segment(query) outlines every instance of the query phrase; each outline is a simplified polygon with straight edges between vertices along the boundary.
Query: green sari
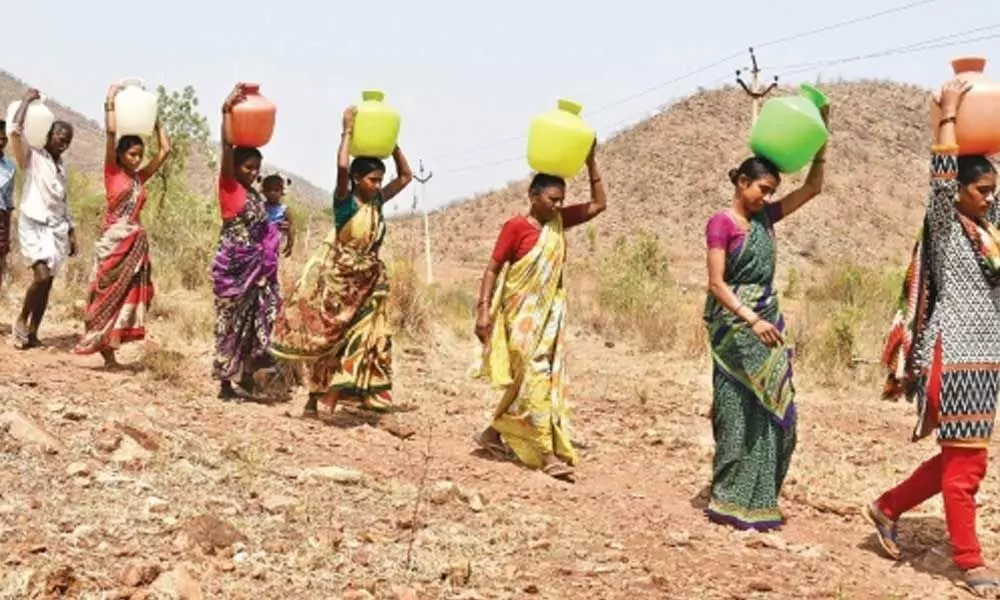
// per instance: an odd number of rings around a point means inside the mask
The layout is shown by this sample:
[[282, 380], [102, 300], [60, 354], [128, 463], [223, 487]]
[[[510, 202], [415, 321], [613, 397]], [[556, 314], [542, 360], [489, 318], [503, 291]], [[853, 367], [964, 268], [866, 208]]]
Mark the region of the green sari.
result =
[[[716, 450], [714, 459], [711, 498], [707, 511], [710, 519], [742, 529], [769, 530], [784, 523], [777, 502], [796, 442], [796, 419], [790, 349], [784, 346], [771, 348], [762, 343], [748, 326], [709, 294], [706, 304], [704, 318], [710, 336], [713, 361], [713, 395], [712, 418]], [[752, 218], [743, 243], [726, 255], [725, 280], [744, 304], [784, 333], [785, 325], [773, 285], [776, 263], [776, 246], [768, 211], [761, 211]]]

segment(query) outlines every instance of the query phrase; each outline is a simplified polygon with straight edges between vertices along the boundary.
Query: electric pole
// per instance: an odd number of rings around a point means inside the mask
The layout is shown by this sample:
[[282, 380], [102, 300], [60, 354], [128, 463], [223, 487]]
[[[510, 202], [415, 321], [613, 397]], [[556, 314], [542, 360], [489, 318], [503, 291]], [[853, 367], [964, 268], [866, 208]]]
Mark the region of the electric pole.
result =
[[773, 80], [764, 90], [760, 89], [760, 80], [759, 76], [761, 71], [758, 65], [754, 50], [750, 46], [749, 51], [752, 66], [751, 71], [752, 78], [749, 86], [742, 80], [741, 75], [742, 70], [736, 70], [736, 81], [751, 98], [752, 117], [751, 124], [756, 120], [760, 106], [760, 100], [772, 92], [778, 86], [778, 77], [774, 76]]
[[432, 263], [428, 211], [428, 197], [426, 191], [426, 184], [433, 176], [433, 172], [427, 172], [425, 176], [424, 164], [421, 159], [419, 163], [419, 173], [413, 178], [421, 184], [420, 192], [423, 216], [424, 234], [424, 246], [426, 269], [426, 284], [432, 284]]

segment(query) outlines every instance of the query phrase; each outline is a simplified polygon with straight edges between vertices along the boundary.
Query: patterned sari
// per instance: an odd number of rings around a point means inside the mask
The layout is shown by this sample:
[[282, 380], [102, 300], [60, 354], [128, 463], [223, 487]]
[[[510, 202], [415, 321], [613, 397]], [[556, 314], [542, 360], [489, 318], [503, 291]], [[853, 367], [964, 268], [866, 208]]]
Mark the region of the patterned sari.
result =
[[257, 361], [265, 358], [276, 316], [280, 309], [281, 299], [278, 290], [278, 251], [281, 237], [279, 231], [269, 222], [263, 198], [252, 190], [247, 195], [244, 207], [237, 216], [223, 222], [217, 253], [211, 268], [215, 298], [215, 358], [213, 362], [213, 377], [220, 380], [232, 380], [241, 375], [251, 375]]
[[118, 172], [109, 175], [130, 183], [119, 188], [112, 198], [109, 194], [101, 236], [96, 244], [95, 264], [90, 280], [87, 304], [84, 317], [85, 333], [74, 349], [76, 354], [90, 354], [107, 350], [114, 350], [124, 343], [142, 340], [145, 336], [145, 318], [154, 294], [147, 234], [140, 221], [140, 215], [146, 201], [146, 195], [142, 182], [138, 177], [132, 178]]
[[544, 224], [538, 241], [528, 254], [505, 268], [498, 281], [491, 305], [494, 326], [490, 341], [485, 345], [480, 375], [504, 392], [494, 414], [492, 425], [521, 462], [531, 468], [542, 468], [546, 454], [554, 454], [572, 466], [579, 461], [571, 440], [564, 352], [564, 324], [566, 313], [566, 292], [562, 283], [565, 253], [565, 241], [561, 216]]
[[270, 348], [272, 354], [282, 360], [306, 362], [311, 366], [310, 393], [332, 393], [343, 399], [360, 400], [366, 409], [384, 410], [392, 407], [392, 351], [387, 304], [389, 285], [386, 269], [378, 254], [386, 229], [379, 198], [370, 203], [351, 198], [356, 210], [347, 222], [332, 231], [306, 264], [303, 273], [296, 283], [276, 324]]
[[[784, 522], [778, 504], [780, 490], [788, 470], [796, 439], [796, 423], [790, 349], [782, 346], [771, 348], [762, 343], [748, 326], [709, 295], [706, 303], [705, 320], [711, 340], [713, 363], [713, 395], [712, 418], [716, 449], [714, 460], [711, 498], [707, 513], [711, 519], [745, 529], [767, 530], [779, 526]], [[745, 305], [784, 332], [785, 326], [773, 285], [776, 262], [776, 246], [771, 225], [765, 210], [753, 216], [743, 244], [726, 255], [725, 280]]]

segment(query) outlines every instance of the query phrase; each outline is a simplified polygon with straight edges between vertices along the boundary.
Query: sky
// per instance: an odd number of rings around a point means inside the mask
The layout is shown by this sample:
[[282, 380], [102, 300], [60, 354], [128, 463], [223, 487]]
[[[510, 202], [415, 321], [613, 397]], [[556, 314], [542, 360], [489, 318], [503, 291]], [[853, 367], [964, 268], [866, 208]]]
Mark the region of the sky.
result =
[[[427, 185], [426, 205], [431, 208], [498, 187], [526, 175], [525, 142], [529, 120], [566, 96], [584, 104], [583, 116], [603, 137], [653, 114], [661, 107], [696, 90], [734, 82], [734, 70], [750, 66], [745, 49], [754, 44], [765, 79], [780, 74], [784, 83], [821, 79], [882, 78], [932, 87], [950, 75], [950, 59], [967, 53], [993, 57], [997, 62], [986, 67], [1000, 81], [1000, 0], [783, 0], [682, 2], [678, 0], [505, 0], [499, 3], [470, 0], [385, 0], [375, 3], [294, 0], [272, 1], [171, 0], [167, 3], [35, 0], [5, 6], [0, 44], [5, 50], [1, 67], [86, 116], [99, 120], [108, 83], [127, 77], [140, 77], [151, 87], [162, 83], [170, 90], [193, 84], [214, 132], [218, 129], [220, 103], [237, 80], [260, 82], [262, 94], [278, 105], [276, 133], [264, 150], [265, 159], [328, 189], [332, 188], [341, 112], [368, 88], [384, 90], [387, 102], [403, 114], [399, 143], [415, 170], [421, 158], [433, 177]], [[943, 43], [971, 40], [962, 44], [802, 69], [784, 67], [870, 54], [936, 39]], [[785, 41], [769, 42], [908, 4], [919, 4], [906, 10]]]

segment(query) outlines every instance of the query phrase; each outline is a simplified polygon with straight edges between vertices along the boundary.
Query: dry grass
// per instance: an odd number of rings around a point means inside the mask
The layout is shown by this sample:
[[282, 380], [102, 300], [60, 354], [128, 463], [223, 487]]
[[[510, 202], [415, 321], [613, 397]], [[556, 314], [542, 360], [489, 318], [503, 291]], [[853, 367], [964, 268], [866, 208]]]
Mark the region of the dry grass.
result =
[[828, 273], [825, 279], [806, 290], [804, 299], [795, 306], [790, 325], [790, 334], [800, 364], [818, 375], [823, 384], [841, 386], [860, 381], [869, 382], [872, 377], [882, 376], [877, 366], [884, 337], [895, 308], [903, 276], [900, 269], [847, 265]]
[[154, 380], [172, 384], [181, 384], [184, 380], [184, 376], [188, 370], [188, 358], [184, 353], [153, 343], [146, 343], [142, 348], [141, 364], [145, 370]]
[[668, 267], [668, 263], [659, 240], [649, 234], [642, 234], [630, 239], [622, 237], [617, 240], [610, 252], [604, 254], [599, 265], [597, 299], [600, 315], [597, 323], [601, 331], [606, 331], [638, 335], [647, 349], [661, 349], [672, 345], [677, 333], [678, 321], [673, 310], [676, 297], [675, 286]]
[[415, 339], [423, 338], [430, 332], [431, 316], [428, 290], [419, 280], [412, 258], [397, 258], [388, 263], [391, 290], [389, 304], [391, 325], [394, 332]]

